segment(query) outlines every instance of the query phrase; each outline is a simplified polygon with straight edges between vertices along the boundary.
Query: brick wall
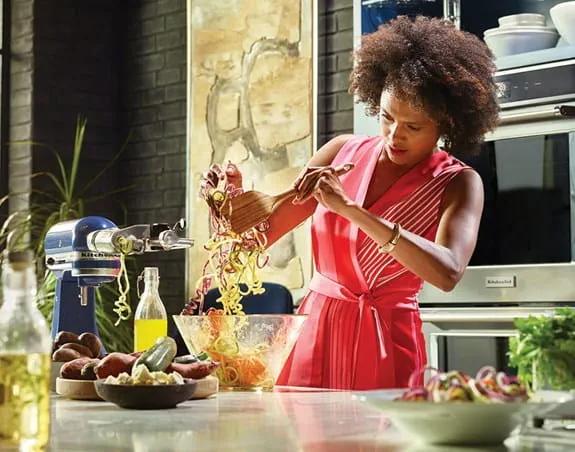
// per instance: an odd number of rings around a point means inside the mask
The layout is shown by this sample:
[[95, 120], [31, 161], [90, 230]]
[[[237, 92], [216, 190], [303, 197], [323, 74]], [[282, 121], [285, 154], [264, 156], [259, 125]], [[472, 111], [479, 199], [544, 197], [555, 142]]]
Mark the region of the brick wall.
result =
[[[130, 143], [120, 163], [120, 168], [101, 183], [104, 190], [135, 184], [134, 190], [117, 197], [129, 209], [127, 223], [174, 222], [185, 215], [186, 173], [186, 0], [132, 0], [125, 2], [87, 0], [82, 2], [63, 0], [56, 2], [35, 2], [31, 0], [15, 0], [12, 14], [13, 48], [10, 139], [33, 139], [46, 142], [63, 152], [70, 149], [77, 114], [88, 116], [88, 134], [86, 138], [86, 150], [89, 163], [83, 170], [97, 169], [118, 150], [130, 130]], [[353, 128], [352, 98], [347, 92], [352, 44], [352, 0], [320, 0], [319, 99], [319, 145], [338, 133], [350, 133]], [[182, 251], [140, 257], [136, 259], [138, 266], [155, 265], [160, 266], [161, 294], [171, 314], [177, 312], [185, 299], [185, 259]], [[13, 149], [10, 157], [11, 187], [13, 191], [26, 190], [32, 165], [31, 150], [23, 145]], [[122, 219], [119, 212], [106, 202], [98, 211], [119, 223]], [[49, 167], [51, 162], [34, 158], [34, 169]]]
[[[12, 197], [10, 205], [11, 212], [27, 208], [31, 185], [30, 174], [39, 171], [58, 171], [56, 161], [47, 149], [27, 144], [12, 144], [17, 141], [33, 141], [44, 144], [55, 150], [68, 162], [72, 152], [76, 119], [81, 114], [89, 119], [83, 157], [84, 164], [79, 170], [79, 183], [89, 181], [105, 164], [119, 147], [122, 135], [118, 97], [118, 39], [122, 30], [119, 17], [121, 10], [114, 0], [76, 2], [72, 0], [63, 0], [53, 3], [18, 0], [12, 2], [12, 50], [10, 86], [10, 192], [24, 194]], [[116, 186], [117, 172], [112, 171], [93, 187], [93, 194]], [[101, 202], [87, 208], [118, 221], [116, 210], [108, 202]], [[42, 188], [42, 180], [34, 179], [34, 187]], [[100, 33], [106, 28], [109, 33]]]
[[[11, 66], [10, 83], [10, 123], [8, 140], [12, 142], [16, 140], [30, 140], [32, 136], [32, 128], [33, 60], [33, 32], [32, 28], [34, 0], [12, 2], [11, 21], [11, 49], [12, 57], [10, 62]], [[32, 151], [30, 145], [9, 146], [9, 189], [11, 193], [18, 194], [10, 198], [10, 212], [15, 212], [27, 208], [29, 200], [29, 194], [31, 187], [30, 174], [32, 166]]]
[[351, 53], [353, 46], [353, 13], [352, 0], [326, 0], [319, 2], [319, 56], [318, 93], [319, 97], [318, 112], [318, 145], [322, 145], [331, 138], [336, 135], [353, 132], [353, 96], [347, 93], [351, 63]]
[[[119, 185], [119, 167], [112, 168], [83, 195], [81, 191], [85, 184], [93, 179], [121, 147], [122, 139], [126, 133], [122, 128], [119, 92], [121, 74], [118, 69], [123, 31], [122, 23], [123, 7], [115, 0], [60, 0], [56, 2], [34, 2], [34, 36], [33, 103], [32, 120], [34, 141], [48, 145], [59, 153], [66, 162], [71, 162], [77, 118], [81, 115], [87, 119], [86, 132], [77, 182], [77, 195], [85, 199], [108, 193]], [[86, 204], [86, 214], [96, 214], [108, 217], [116, 223], [122, 224], [121, 208], [113, 196]], [[33, 170], [58, 172], [57, 162], [47, 150], [39, 147], [34, 149]], [[39, 179], [34, 185], [42, 183]]]
[[[125, 77], [122, 90], [125, 94], [123, 101], [126, 124], [132, 131], [131, 143], [122, 162], [124, 182], [138, 186], [125, 197], [129, 212], [129, 223], [174, 222], [185, 215], [186, 181], [186, 0], [142, 0], [131, 2], [128, 13], [130, 24], [128, 28]], [[159, 266], [160, 276], [160, 293], [169, 313], [178, 313], [185, 300], [185, 256], [183, 250], [138, 257], [138, 264]]]

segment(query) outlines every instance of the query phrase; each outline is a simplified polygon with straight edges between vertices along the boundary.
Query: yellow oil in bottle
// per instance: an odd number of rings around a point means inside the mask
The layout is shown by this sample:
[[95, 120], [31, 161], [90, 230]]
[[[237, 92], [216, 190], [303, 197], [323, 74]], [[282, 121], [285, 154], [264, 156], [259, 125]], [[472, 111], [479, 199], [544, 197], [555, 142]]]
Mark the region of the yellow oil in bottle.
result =
[[141, 352], [151, 347], [159, 337], [167, 336], [167, 319], [136, 319], [134, 322], [134, 348], [136, 352]]
[[51, 360], [49, 355], [37, 354], [0, 354], [0, 450], [4, 447], [17, 447], [21, 449], [34, 450], [44, 448], [48, 443], [50, 427], [50, 370]]

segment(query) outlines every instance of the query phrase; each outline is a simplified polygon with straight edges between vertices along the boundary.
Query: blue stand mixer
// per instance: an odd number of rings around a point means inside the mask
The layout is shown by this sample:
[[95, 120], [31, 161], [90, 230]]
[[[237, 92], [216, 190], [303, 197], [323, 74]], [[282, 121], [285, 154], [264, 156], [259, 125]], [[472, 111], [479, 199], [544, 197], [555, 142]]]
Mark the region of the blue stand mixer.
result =
[[45, 237], [45, 246], [46, 266], [56, 275], [57, 281], [51, 332], [54, 340], [59, 331], [67, 331], [79, 334], [89, 332], [98, 335], [95, 312], [95, 289], [103, 283], [113, 282], [119, 275], [121, 268], [121, 253], [127, 255], [158, 251], [165, 251], [193, 246], [193, 240], [179, 237], [178, 232], [185, 227], [184, 220], [180, 220], [176, 225], [160, 224], [151, 224], [135, 225], [120, 229], [110, 220], [97, 216], [90, 216], [81, 219], [62, 222], [51, 227]]

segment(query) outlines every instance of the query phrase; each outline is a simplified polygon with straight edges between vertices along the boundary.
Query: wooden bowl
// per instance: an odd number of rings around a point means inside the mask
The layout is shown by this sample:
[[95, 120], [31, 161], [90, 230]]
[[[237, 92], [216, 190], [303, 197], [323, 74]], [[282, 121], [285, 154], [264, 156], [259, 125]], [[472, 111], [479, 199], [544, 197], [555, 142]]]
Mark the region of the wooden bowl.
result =
[[58, 377], [59, 379], [60, 374], [60, 370], [65, 363], [66, 362], [51, 361], [50, 387], [51, 392], [56, 392], [56, 381]]
[[104, 378], [95, 382], [96, 391], [101, 398], [107, 401], [115, 404], [123, 408], [145, 410], [174, 408], [180, 403], [191, 399], [197, 387], [197, 382], [190, 379], [186, 379], [184, 384], [163, 385], [134, 385], [106, 384]]
[[219, 379], [213, 375], [209, 375], [201, 379], [195, 380], [197, 384], [196, 391], [192, 395], [191, 399], [195, 400], [209, 397], [215, 394], [219, 391]]
[[97, 393], [95, 387], [95, 381], [91, 380], [80, 380], [64, 379], [60, 377], [56, 377], [56, 393], [66, 398], [77, 400], [103, 400]]

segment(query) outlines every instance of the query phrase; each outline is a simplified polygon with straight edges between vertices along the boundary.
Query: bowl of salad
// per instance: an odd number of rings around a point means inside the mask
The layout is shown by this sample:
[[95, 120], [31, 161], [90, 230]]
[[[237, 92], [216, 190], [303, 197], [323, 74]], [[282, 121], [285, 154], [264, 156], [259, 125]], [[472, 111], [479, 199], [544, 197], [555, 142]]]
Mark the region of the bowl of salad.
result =
[[[396, 427], [423, 443], [432, 444], [467, 445], [493, 445], [501, 443], [512, 434], [515, 429], [535, 417], [539, 417], [571, 399], [572, 395], [566, 393], [551, 395], [547, 394], [545, 398], [530, 392], [527, 386], [516, 377], [497, 371], [491, 367], [483, 367], [474, 378], [460, 371], [441, 372], [436, 369], [426, 368], [413, 373], [407, 389], [379, 390], [356, 392], [354, 398], [388, 414]], [[418, 383], [425, 372], [430, 372], [430, 376], [425, 384]]]

